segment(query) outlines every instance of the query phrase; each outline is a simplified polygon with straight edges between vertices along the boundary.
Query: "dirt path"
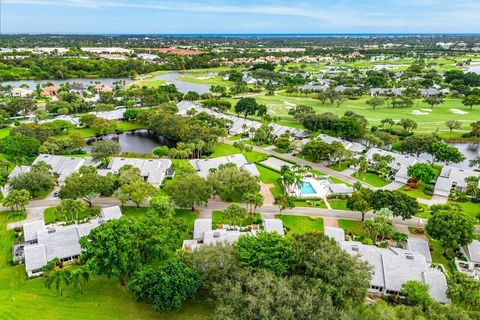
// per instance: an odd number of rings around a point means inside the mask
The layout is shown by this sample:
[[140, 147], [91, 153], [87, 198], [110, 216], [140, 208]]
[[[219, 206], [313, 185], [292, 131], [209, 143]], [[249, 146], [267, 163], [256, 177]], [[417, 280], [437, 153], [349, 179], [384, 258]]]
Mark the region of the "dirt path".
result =
[[329, 218], [325, 217], [323, 218], [324, 222], [324, 227], [331, 227], [338, 228], [339, 226], [338, 219], [334, 218]]
[[264, 198], [264, 205], [273, 205], [274, 203], [274, 197], [270, 191], [271, 187], [272, 188], [276, 186], [273, 184], [269, 184], [261, 183], [261, 189], [260, 191]]

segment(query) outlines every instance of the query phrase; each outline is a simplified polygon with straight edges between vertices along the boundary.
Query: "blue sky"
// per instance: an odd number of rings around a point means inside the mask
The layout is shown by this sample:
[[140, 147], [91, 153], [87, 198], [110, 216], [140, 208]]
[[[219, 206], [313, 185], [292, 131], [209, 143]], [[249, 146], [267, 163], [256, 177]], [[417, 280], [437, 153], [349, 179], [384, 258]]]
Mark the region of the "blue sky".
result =
[[168, 34], [180, 33], [480, 33], [480, 0], [340, 0], [288, 0], [226, 0], [220, 1], [170, 0], [1, 0], [2, 4], [2, 28], [5, 33], [154, 33]]

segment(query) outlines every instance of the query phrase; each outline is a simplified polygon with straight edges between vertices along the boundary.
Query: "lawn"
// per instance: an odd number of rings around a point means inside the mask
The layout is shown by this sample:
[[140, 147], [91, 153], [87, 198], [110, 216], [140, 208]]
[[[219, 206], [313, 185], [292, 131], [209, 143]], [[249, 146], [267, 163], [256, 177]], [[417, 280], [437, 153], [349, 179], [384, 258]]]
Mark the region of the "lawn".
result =
[[14, 266], [9, 264], [11, 257], [11, 246], [15, 239], [14, 231], [6, 231], [7, 217], [7, 213], [1, 211], [0, 216], [0, 284], [0, 302], [0, 319], [60, 319], [68, 315], [68, 319], [88, 320], [105, 319], [139, 319], [176, 320], [185, 319], [196, 320], [207, 319], [211, 314], [213, 307], [207, 300], [205, 296], [200, 296], [196, 302], [186, 304], [181, 312], [171, 313], [159, 313], [154, 311], [151, 305], [136, 302], [131, 293], [123, 287], [119, 286], [116, 279], [108, 279], [104, 277], [95, 277], [90, 280], [86, 287], [84, 296], [69, 287], [62, 298], [53, 291], [45, 289], [42, 279], [26, 280], [24, 265]]
[[340, 172], [345, 170], [349, 168], [350, 162], [348, 161], [342, 161], [328, 167], [339, 172]]
[[282, 220], [284, 226], [289, 233], [296, 233], [300, 234], [309, 233], [314, 231], [323, 232], [324, 230], [324, 223], [322, 217], [311, 217], [291, 215], [277, 215], [276, 217]]
[[257, 213], [253, 216], [250, 215], [244, 219], [236, 219], [232, 220], [226, 219], [223, 216], [223, 212], [221, 211], [213, 211], [212, 216], [212, 223], [214, 227], [220, 224], [224, 224], [240, 226], [245, 226], [249, 225], [253, 223], [259, 223], [263, 220], [261, 214]]
[[9, 135], [11, 128], [1, 128], [0, 131], [0, 139], [5, 137]]
[[352, 176], [374, 187], [380, 188], [390, 184], [390, 181], [388, 181], [374, 173], [368, 172], [363, 173], [359, 172], [355, 172]]
[[350, 210], [347, 207], [347, 202], [345, 201], [335, 200], [331, 199], [333, 200], [329, 200], [329, 203], [332, 209], [341, 210]]
[[471, 202], [460, 202], [448, 201], [449, 204], [455, 204], [460, 206], [464, 212], [470, 216], [478, 221], [478, 217], [480, 214], [480, 204]]
[[363, 227], [362, 222], [354, 220], [340, 219], [338, 220], [339, 224], [339, 227], [343, 229], [344, 230], [346, 235], [350, 234], [354, 235], [358, 237], [368, 237]]
[[[232, 155], [241, 153], [239, 149], [236, 148], [232, 145], [220, 143], [218, 143], [215, 148], [214, 152], [210, 155], [210, 158], [214, 158]], [[251, 163], [255, 163], [260, 162], [265, 160], [269, 157], [268, 156], [262, 153], [255, 151], [251, 151], [253, 152], [243, 152], [243, 154], [247, 160], [247, 161]]]
[[271, 188], [270, 189], [270, 193], [271, 192], [273, 196], [281, 195], [283, 192], [282, 188], [279, 182], [278, 181], [280, 177], [280, 173], [264, 166], [257, 164], [257, 168], [260, 174], [260, 181], [263, 183], [268, 184], [272, 184], [275, 186]]
[[406, 185], [398, 189], [398, 191], [399, 191], [410, 196], [414, 198], [420, 198], [429, 200], [432, 199], [432, 196], [430, 196], [424, 193], [425, 188], [425, 184], [423, 182], [419, 182], [416, 189], [413, 189], [413, 188], [409, 191], [405, 191], [404, 188], [408, 186]]
[[318, 199], [298, 199], [294, 201], [295, 206], [298, 207], [320, 208], [326, 209], [327, 207], [324, 200], [320, 198], [316, 198]]

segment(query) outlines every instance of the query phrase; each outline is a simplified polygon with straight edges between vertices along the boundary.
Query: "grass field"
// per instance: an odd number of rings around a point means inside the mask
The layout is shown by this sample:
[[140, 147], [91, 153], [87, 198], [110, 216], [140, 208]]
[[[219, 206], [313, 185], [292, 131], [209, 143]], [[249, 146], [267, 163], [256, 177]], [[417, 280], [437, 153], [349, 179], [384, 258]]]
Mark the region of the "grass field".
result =
[[0, 131], [0, 139], [6, 137], [8, 135], [9, 135], [11, 128], [1, 128]]
[[450, 201], [447, 203], [451, 204], [455, 204], [460, 206], [464, 212], [473, 218], [478, 222], [478, 219], [480, 215], [480, 204], [471, 202], [458, 202]]
[[339, 226], [340, 228], [344, 229], [346, 235], [351, 234], [360, 237], [366, 237], [367, 235], [362, 225], [362, 222], [354, 220], [340, 219], [338, 220]]
[[323, 219], [319, 217], [311, 217], [288, 215], [277, 215], [276, 217], [282, 220], [284, 226], [289, 233], [296, 233], [300, 234], [309, 233], [314, 231], [323, 232], [324, 230], [324, 226]]
[[60, 297], [55, 291], [47, 290], [44, 286], [42, 279], [27, 280], [24, 265], [14, 266], [10, 265], [11, 253], [11, 246], [15, 239], [14, 231], [6, 231], [6, 224], [13, 221], [7, 221], [7, 212], [0, 212], [0, 302], [0, 319], [54, 319], [65, 318], [67, 314], [69, 319], [87, 320], [106, 319], [138, 319], [177, 320], [184, 319], [197, 320], [206, 319], [211, 313], [213, 306], [206, 301], [206, 296], [200, 296], [196, 302], [186, 304], [180, 313], [159, 313], [154, 311], [151, 305], [136, 302], [130, 292], [123, 287], [119, 286], [116, 280], [103, 277], [95, 277], [87, 284], [84, 296], [70, 288], [66, 290], [64, 297]]
[[390, 182], [375, 174], [370, 172], [360, 173], [361, 172], [357, 172], [352, 175], [352, 176], [362, 181], [367, 183], [372, 186], [378, 188], [383, 187], [389, 184]]
[[[330, 112], [341, 116], [347, 111], [353, 111], [366, 117], [371, 127], [381, 125], [380, 121], [385, 118], [391, 118], [397, 121], [403, 118], [408, 118], [413, 120], [418, 123], [417, 133], [431, 133], [438, 129], [441, 134], [450, 134], [445, 122], [454, 118], [462, 122], [462, 129], [453, 131], [455, 133], [466, 132], [470, 130], [470, 123], [480, 118], [480, 107], [475, 107], [471, 110], [463, 105], [460, 99], [449, 98], [445, 99], [445, 103], [434, 107], [432, 111], [425, 111], [431, 107], [420, 100], [415, 101], [414, 107], [403, 109], [395, 109], [385, 105], [374, 109], [367, 105], [366, 101], [370, 99], [370, 96], [364, 96], [356, 100], [347, 100], [338, 108], [328, 102], [323, 105], [320, 101], [310, 97], [300, 97], [290, 96], [285, 93], [279, 93], [274, 96], [269, 96], [262, 94], [254, 96], [258, 103], [267, 105], [270, 113], [281, 117], [283, 121], [292, 121], [293, 117], [287, 114], [292, 105], [308, 105], [313, 107], [315, 111], [319, 113]], [[459, 109], [463, 114], [455, 113], [449, 109]], [[419, 115], [413, 114], [414, 109], [424, 114]], [[234, 104], [238, 100], [232, 99], [230, 101]]]

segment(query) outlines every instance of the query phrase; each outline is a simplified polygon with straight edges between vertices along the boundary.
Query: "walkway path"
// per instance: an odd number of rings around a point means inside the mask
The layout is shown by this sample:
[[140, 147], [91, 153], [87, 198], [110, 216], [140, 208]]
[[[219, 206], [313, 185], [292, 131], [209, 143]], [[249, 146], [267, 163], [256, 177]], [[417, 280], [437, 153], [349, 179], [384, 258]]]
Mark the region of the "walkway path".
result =
[[275, 187], [276, 186], [272, 184], [260, 183], [261, 188], [260, 193], [263, 195], [264, 199], [264, 205], [273, 205], [274, 203], [274, 197], [272, 193], [271, 194], [270, 189]]

